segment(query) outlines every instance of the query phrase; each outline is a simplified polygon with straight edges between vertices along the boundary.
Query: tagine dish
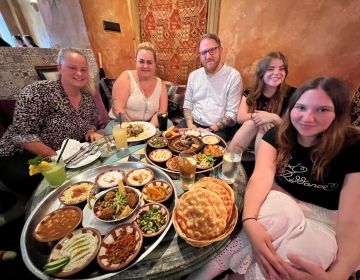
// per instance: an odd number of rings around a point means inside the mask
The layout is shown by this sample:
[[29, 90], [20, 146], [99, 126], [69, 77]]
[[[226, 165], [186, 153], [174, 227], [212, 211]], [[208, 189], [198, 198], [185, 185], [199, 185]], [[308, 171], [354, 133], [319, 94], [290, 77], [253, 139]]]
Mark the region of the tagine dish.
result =
[[[46, 279], [50, 276], [58, 278], [70, 277], [85, 279], [106, 275], [111, 272], [119, 272], [128, 268], [144, 258], [159, 245], [171, 226], [171, 219], [177, 196], [173, 183], [166, 173], [151, 165], [140, 163], [127, 162], [113, 165], [103, 166], [86, 171], [76, 176], [44, 198], [34, 210], [25, 223], [22, 237], [23, 255], [26, 265], [38, 278]], [[146, 245], [142, 244], [145, 237], [147, 238]], [[65, 206], [74, 203], [78, 206]], [[82, 206], [80, 202], [88, 202]], [[97, 262], [92, 261], [96, 258]]]
[[[214, 134], [203, 130], [187, 129], [180, 129], [172, 127], [163, 133], [163, 137], [156, 137], [156, 143], [159, 145], [154, 145], [154, 140], [149, 139], [145, 148], [145, 156], [149, 162], [165, 171], [172, 173], [179, 173], [179, 153], [183, 151], [191, 151], [196, 153], [197, 168], [196, 173], [202, 173], [207, 172], [221, 165], [226, 145], [225, 141]], [[164, 146], [165, 142], [168, 145]]]

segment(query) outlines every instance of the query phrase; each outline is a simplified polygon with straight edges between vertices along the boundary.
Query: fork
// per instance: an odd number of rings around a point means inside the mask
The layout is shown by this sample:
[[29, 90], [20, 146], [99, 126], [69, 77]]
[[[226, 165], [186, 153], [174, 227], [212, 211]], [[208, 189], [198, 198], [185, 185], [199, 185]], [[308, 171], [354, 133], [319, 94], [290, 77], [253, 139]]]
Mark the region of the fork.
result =
[[71, 161], [71, 165], [75, 165], [82, 161], [83, 160], [87, 157], [91, 155], [92, 155], [96, 154], [99, 150], [99, 146], [96, 146], [96, 145], [92, 147], [88, 152], [84, 153], [84, 155], [72, 162]]

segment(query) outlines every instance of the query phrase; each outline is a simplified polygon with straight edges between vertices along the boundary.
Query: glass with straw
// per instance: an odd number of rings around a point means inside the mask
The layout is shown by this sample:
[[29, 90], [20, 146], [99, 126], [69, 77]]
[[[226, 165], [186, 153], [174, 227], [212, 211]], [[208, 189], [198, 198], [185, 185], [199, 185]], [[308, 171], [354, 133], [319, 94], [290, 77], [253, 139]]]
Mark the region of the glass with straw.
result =
[[52, 157], [47, 157], [42, 160], [45, 162], [47, 162], [47, 164], [43, 164], [43, 167], [41, 168], [41, 172], [44, 177], [51, 187], [56, 188], [60, 186], [66, 181], [66, 177], [65, 166], [63, 162], [62, 157], [64, 151], [67, 145], [69, 139], [67, 139], [59, 155], [56, 160], [55, 162]]

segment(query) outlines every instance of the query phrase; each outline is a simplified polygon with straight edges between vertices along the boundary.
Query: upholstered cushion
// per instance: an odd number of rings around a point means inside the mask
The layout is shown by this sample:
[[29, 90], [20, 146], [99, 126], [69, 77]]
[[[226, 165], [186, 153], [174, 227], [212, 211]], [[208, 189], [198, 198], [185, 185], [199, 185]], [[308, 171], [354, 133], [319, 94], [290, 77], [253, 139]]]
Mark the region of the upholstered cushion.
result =
[[9, 125], [12, 123], [15, 106], [16, 101], [14, 100], [0, 100], [0, 137], [1, 137]]

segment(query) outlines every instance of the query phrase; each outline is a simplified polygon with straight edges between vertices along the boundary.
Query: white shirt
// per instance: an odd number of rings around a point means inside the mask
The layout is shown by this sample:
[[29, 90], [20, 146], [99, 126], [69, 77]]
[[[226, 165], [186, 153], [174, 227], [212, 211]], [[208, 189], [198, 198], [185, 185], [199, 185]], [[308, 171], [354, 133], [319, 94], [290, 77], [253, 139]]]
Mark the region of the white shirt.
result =
[[185, 95], [184, 106], [182, 107], [192, 110], [193, 119], [197, 123], [204, 126], [209, 126], [221, 120], [224, 116], [228, 116], [236, 122], [236, 117], [242, 93], [242, 80], [239, 72], [233, 68], [225, 64], [220, 70], [214, 74], [208, 74], [203, 67], [192, 72], [189, 76]]

